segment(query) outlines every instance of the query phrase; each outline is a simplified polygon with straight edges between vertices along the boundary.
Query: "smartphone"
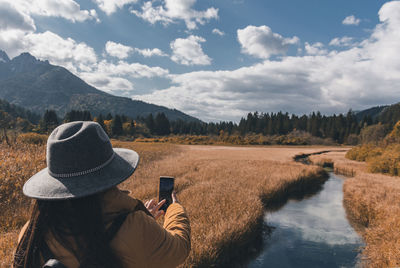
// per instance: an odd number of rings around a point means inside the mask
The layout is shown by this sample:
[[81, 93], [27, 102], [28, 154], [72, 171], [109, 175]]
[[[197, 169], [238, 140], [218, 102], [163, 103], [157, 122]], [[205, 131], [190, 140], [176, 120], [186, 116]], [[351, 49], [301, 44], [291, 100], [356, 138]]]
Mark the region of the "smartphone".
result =
[[174, 177], [164, 176], [160, 176], [159, 191], [159, 202], [165, 199], [166, 201], [160, 209], [165, 211], [163, 212], [166, 212], [167, 209], [170, 204], [172, 204], [172, 199], [171, 195], [173, 191], [174, 187]]

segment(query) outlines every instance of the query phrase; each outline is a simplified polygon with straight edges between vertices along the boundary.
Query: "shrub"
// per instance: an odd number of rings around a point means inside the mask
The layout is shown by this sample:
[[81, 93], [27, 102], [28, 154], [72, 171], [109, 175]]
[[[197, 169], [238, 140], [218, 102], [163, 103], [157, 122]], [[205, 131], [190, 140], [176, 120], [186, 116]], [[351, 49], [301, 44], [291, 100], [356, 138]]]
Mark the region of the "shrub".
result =
[[399, 143], [400, 141], [400, 121], [398, 122], [397, 122], [393, 128], [393, 130], [386, 136], [385, 140], [385, 144]]
[[358, 135], [354, 134], [350, 134], [347, 138], [346, 140], [346, 144], [351, 145], [356, 145], [358, 144], [360, 140]]
[[376, 146], [372, 144], [366, 144], [358, 146], [357, 146], [353, 148], [346, 153], [345, 157], [352, 160], [361, 161], [366, 161], [367, 159], [381, 155], [384, 150], [385, 149]]
[[361, 130], [360, 137], [362, 143], [365, 144], [370, 143], [377, 144], [381, 142], [385, 137], [385, 136], [388, 132], [388, 127], [379, 123], [378, 124], [365, 127]]
[[368, 168], [370, 172], [377, 173], [384, 173], [389, 174], [393, 176], [397, 176], [400, 175], [400, 144], [394, 144], [386, 147], [382, 154], [372, 157], [367, 160], [368, 164]]
[[22, 143], [31, 144], [41, 145], [46, 144], [48, 136], [46, 135], [34, 133], [23, 133], [18, 136], [17, 140]]

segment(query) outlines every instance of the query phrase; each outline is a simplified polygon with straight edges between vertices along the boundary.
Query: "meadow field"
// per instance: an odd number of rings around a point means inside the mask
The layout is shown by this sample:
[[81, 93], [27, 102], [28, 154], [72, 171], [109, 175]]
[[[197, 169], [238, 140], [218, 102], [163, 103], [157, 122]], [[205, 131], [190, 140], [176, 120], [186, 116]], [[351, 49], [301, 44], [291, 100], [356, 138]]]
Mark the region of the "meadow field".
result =
[[344, 196], [344, 204], [350, 221], [363, 238], [366, 245], [362, 252], [365, 264], [369, 267], [400, 267], [400, 178], [397, 176], [392, 176], [373, 173], [369, 173], [367, 163], [350, 160], [345, 157], [345, 152], [332, 152], [321, 155], [316, 155], [309, 157], [313, 163], [333, 162], [335, 167], [335, 171], [341, 174], [351, 174], [354, 176], [346, 179], [343, 186]]
[[[300, 152], [311, 152], [325, 149], [320, 147], [235, 147], [213, 146], [187, 146], [167, 144], [156, 144], [113, 141], [113, 146], [135, 149], [142, 158], [139, 167], [132, 177], [122, 184], [120, 188], [131, 190], [133, 196], [142, 200], [146, 200], [157, 196], [158, 179], [160, 175], [168, 175], [176, 177], [176, 189], [181, 202], [187, 210], [191, 221], [192, 231], [192, 252], [182, 267], [201, 267], [226, 264], [235, 260], [235, 256], [241, 258], [240, 252], [246, 253], [247, 246], [251, 244], [255, 238], [260, 236], [262, 231], [262, 221], [265, 208], [269, 203], [286, 199], [292, 192], [320, 185], [325, 179], [323, 170], [314, 166], [306, 166], [292, 161], [292, 156]], [[30, 200], [24, 197], [21, 190], [23, 183], [34, 173], [45, 167], [45, 146], [18, 142], [11, 147], [4, 144], [0, 144], [0, 179], [0, 221], [1, 225], [0, 248], [0, 267], [8, 267], [14, 251], [19, 230], [28, 217]]]

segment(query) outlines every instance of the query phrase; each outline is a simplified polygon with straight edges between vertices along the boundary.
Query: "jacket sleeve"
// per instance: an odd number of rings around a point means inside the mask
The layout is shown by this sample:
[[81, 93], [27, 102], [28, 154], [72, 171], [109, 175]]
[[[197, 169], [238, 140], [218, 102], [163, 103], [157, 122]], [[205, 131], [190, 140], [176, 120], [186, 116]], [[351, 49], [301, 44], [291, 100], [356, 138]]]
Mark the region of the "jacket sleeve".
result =
[[163, 228], [152, 218], [146, 215], [146, 222], [145, 233], [143, 233], [143, 239], [147, 242], [143, 243], [146, 248], [148, 267], [175, 267], [184, 262], [189, 254], [191, 248], [190, 233], [191, 232], [189, 220], [183, 207], [179, 203], [174, 203], [169, 206], [165, 215], [164, 228]]

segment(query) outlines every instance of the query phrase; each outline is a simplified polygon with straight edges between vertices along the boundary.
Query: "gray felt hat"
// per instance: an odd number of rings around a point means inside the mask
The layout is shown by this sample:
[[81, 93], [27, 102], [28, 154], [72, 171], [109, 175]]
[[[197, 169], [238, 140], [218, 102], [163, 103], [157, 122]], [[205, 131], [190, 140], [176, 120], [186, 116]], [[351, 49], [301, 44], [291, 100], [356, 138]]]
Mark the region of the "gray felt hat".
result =
[[34, 175], [23, 185], [23, 192], [26, 196], [38, 199], [57, 200], [83, 197], [104, 191], [120, 183], [128, 178], [135, 170], [138, 164], [139, 158], [138, 154], [134, 151], [120, 148], [113, 148], [107, 135], [98, 123], [86, 121], [80, 121], [63, 124], [56, 128], [50, 135], [47, 142], [47, 167]]

